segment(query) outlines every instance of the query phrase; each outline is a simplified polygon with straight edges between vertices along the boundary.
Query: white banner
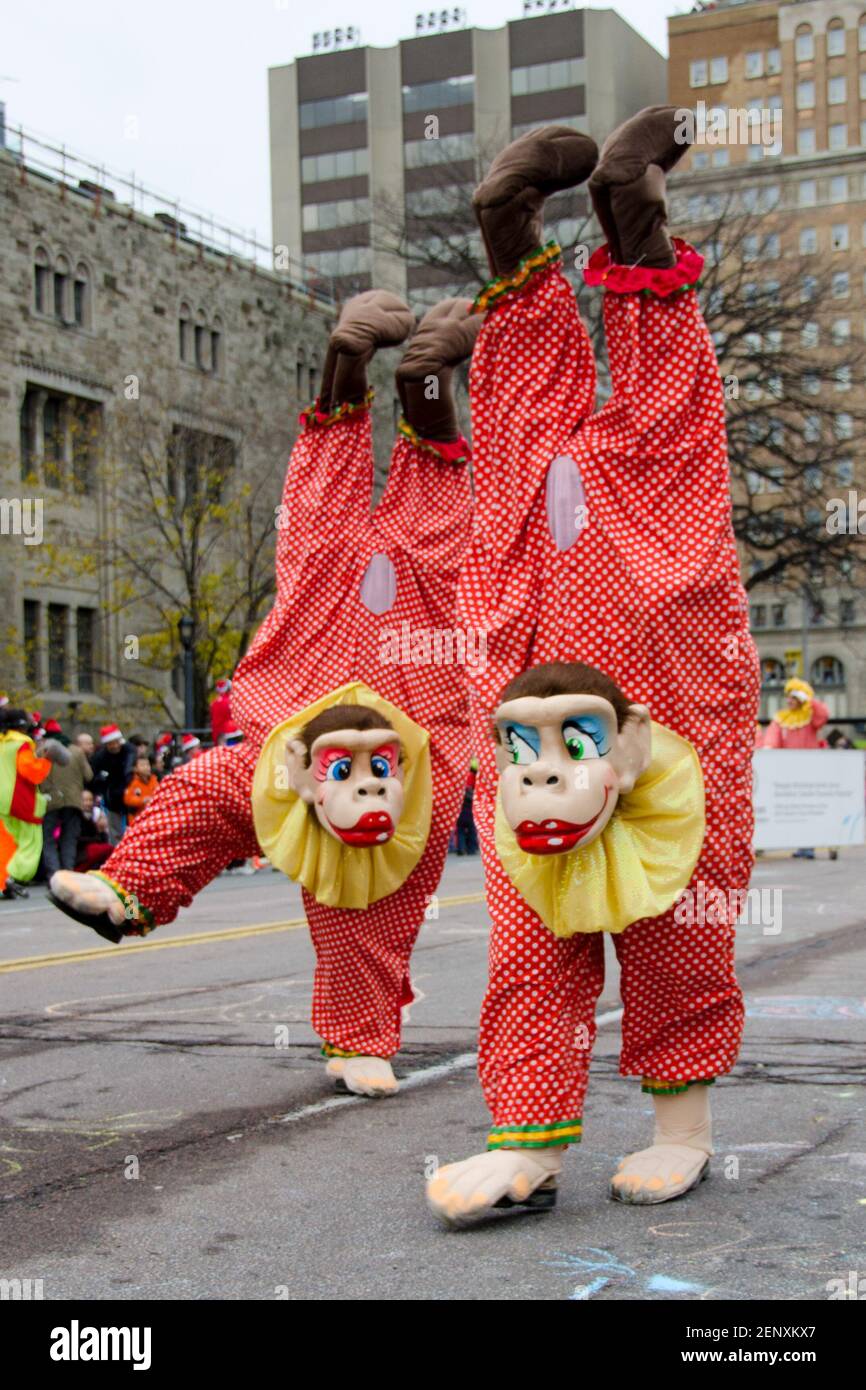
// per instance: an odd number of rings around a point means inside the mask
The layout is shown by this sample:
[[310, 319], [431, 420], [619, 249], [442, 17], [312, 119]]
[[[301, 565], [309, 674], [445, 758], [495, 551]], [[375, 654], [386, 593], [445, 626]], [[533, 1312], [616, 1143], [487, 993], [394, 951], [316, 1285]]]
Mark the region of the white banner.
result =
[[864, 844], [864, 750], [786, 750], [762, 749], [754, 753], [755, 849], [787, 849]]

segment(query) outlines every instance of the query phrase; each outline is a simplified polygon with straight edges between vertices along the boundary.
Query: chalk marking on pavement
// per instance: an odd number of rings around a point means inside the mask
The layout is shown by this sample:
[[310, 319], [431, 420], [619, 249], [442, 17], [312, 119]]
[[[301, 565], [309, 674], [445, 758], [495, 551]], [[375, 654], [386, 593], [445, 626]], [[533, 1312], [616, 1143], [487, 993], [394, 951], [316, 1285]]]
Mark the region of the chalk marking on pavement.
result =
[[[306, 916], [267, 924], [253, 925], [199, 933], [153, 941], [149, 939], [131, 941], [123, 946], [111, 945], [87, 950], [13, 959], [0, 962], [0, 974], [24, 970], [45, 968], [97, 959], [114, 958], [144, 951], [156, 951], [251, 937], [285, 931], [297, 930], [307, 925]], [[452, 907], [484, 901], [484, 893], [474, 893], [438, 899], [438, 907]]]

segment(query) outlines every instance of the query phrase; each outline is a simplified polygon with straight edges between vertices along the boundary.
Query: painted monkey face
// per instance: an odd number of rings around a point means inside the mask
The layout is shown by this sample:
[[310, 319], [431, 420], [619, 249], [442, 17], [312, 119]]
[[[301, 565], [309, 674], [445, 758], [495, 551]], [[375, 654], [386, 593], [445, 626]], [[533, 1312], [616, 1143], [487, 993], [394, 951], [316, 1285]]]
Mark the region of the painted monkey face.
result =
[[546, 697], [526, 696], [504, 702], [494, 715], [500, 741], [497, 753], [503, 811], [523, 851], [541, 855], [565, 853], [596, 840], [610, 820], [621, 793], [629, 791], [650, 762], [650, 715], [646, 707], [633, 705], [621, 731], [612, 705], [600, 696], [576, 694]]
[[343, 843], [353, 847], [374, 847], [385, 843], [392, 838], [403, 811], [404, 797], [399, 738], [396, 733], [383, 728], [362, 730], [348, 728], [320, 735], [312, 744], [308, 763], [305, 746], [301, 740], [293, 740], [286, 746], [291, 788], [312, 808], [322, 828]]

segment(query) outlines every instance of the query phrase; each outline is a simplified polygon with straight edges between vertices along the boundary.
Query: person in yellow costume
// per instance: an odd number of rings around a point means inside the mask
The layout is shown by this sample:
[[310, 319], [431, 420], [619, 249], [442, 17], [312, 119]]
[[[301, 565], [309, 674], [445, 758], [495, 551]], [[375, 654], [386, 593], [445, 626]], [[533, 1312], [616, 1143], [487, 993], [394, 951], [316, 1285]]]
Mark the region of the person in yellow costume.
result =
[[0, 708], [0, 890], [5, 899], [28, 896], [21, 885], [31, 880], [39, 866], [43, 841], [42, 822], [47, 806], [46, 797], [37, 789], [50, 773], [53, 762], [68, 761], [68, 755], [59, 743], [50, 740], [44, 747], [45, 756], [38, 756], [32, 722], [25, 710], [6, 705]]

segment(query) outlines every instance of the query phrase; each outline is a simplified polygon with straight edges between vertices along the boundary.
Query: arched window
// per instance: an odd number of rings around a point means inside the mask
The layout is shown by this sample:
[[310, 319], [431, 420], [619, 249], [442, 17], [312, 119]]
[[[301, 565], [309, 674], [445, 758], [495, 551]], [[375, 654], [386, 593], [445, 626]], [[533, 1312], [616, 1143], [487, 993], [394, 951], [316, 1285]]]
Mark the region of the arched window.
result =
[[827, 29], [826, 42], [826, 51], [828, 57], [844, 56], [846, 49], [846, 34], [843, 20], [837, 18], [830, 21]]
[[811, 681], [816, 688], [829, 689], [839, 689], [845, 686], [845, 669], [843, 663], [836, 657], [827, 655], [816, 658], [811, 667]]
[[761, 660], [761, 683], [763, 688], [770, 689], [778, 688], [784, 685], [786, 674], [783, 662], [776, 657], [766, 657]]
[[90, 327], [90, 277], [87, 267], [82, 261], [76, 267], [73, 283], [73, 318], [77, 326], [84, 327]]
[[54, 264], [53, 285], [53, 315], [59, 321], [65, 323], [70, 321], [69, 303], [70, 285], [71, 281], [69, 264], [65, 256], [59, 256]]
[[210, 369], [213, 374], [217, 375], [221, 374], [223, 362], [222, 349], [222, 340], [223, 332], [222, 321], [219, 316], [215, 316], [212, 321], [210, 333], [211, 353]]
[[50, 289], [51, 275], [50, 258], [44, 247], [38, 246], [34, 254], [34, 305], [37, 312], [45, 314], [52, 312], [50, 301]]
[[182, 362], [191, 360], [192, 347], [191, 328], [191, 313], [189, 305], [184, 302], [180, 305], [179, 318], [179, 355]]
[[202, 370], [207, 370], [209, 365], [209, 345], [207, 322], [203, 310], [198, 310], [195, 317], [194, 334], [194, 353], [195, 365]]
[[807, 24], [803, 24], [797, 27], [795, 35], [795, 57], [797, 62], [811, 61], [814, 57], [814, 37], [811, 26]]

